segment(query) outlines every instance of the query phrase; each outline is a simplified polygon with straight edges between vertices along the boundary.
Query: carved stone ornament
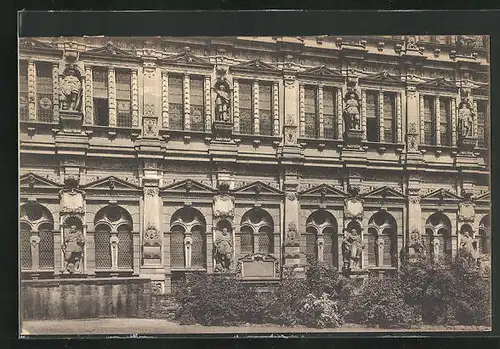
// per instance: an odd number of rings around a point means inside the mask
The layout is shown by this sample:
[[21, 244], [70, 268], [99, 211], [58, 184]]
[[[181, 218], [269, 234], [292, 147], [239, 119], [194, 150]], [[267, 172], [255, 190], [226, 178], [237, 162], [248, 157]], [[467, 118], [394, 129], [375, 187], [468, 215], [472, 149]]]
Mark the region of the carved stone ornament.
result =
[[64, 241], [61, 247], [64, 254], [65, 270], [71, 274], [80, 271], [80, 267], [81, 261], [83, 257], [83, 248], [85, 244], [85, 241], [81, 230], [74, 225], [72, 225], [67, 233], [65, 231], [64, 237]]
[[289, 126], [293, 127], [296, 126], [295, 118], [294, 115], [289, 113], [290, 114], [287, 114], [285, 121], [285, 126]]
[[159, 193], [159, 189], [155, 187], [149, 187], [145, 188], [145, 194], [148, 196], [157, 196]]
[[422, 239], [422, 237], [418, 228], [414, 227], [413, 227], [409, 235], [409, 239], [408, 246], [410, 250], [410, 255], [414, 256], [416, 254], [421, 255], [425, 254], [425, 251]]
[[409, 124], [409, 126], [407, 135], [408, 145], [408, 150], [412, 150], [414, 151], [418, 150], [418, 137], [419, 135], [417, 131], [416, 124], [413, 122]]
[[409, 196], [409, 202], [413, 204], [416, 204], [420, 203], [421, 197], [419, 196]]
[[458, 111], [459, 133], [460, 137], [464, 138], [468, 138], [473, 137], [474, 114], [472, 109], [468, 101], [464, 100], [459, 104]]
[[32, 235], [30, 239], [30, 243], [33, 247], [34, 249], [40, 242], [40, 237], [36, 235]]
[[298, 243], [299, 238], [298, 233], [298, 231], [296, 223], [292, 221], [288, 223], [288, 226], [286, 234], [286, 245], [290, 246], [295, 243], [299, 244]]
[[159, 294], [163, 294], [163, 283], [161, 282], [152, 282], [151, 287], [152, 294], [159, 295]]
[[144, 240], [146, 240], [148, 242], [156, 242], [160, 240], [160, 235], [158, 231], [152, 223], [149, 223], [145, 232], [144, 233]]
[[361, 106], [360, 100], [359, 96], [356, 91], [352, 90], [346, 94], [344, 102], [345, 103], [344, 114], [345, 125], [347, 130], [361, 130], [360, 106]]
[[347, 228], [344, 232], [344, 235], [341, 247], [342, 251], [343, 261], [343, 268], [345, 271], [354, 270], [358, 269], [361, 258], [362, 251], [364, 247], [362, 243], [361, 237], [359, 231], [356, 229], [352, 229], [350, 232]]
[[475, 217], [475, 204], [469, 201], [465, 201], [467, 202], [463, 202], [459, 203], [459, 214], [458, 218], [460, 221], [467, 222], [473, 222]]
[[216, 94], [215, 103], [215, 121], [230, 123], [231, 122], [230, 109], [230, 100], [231, 88], [229, 83], [226, 78], [218, 78], [214, 85], [214, 90]]
[[143, 118], [144, 132], [144, 136], [148, 137], [156, 137], [157, 135], [157, 118], [145, 117]]
[[221, 194], [223, 195], [218, 195], [214, 196], [213, 211], [214, 217], [233, 217], [234, 215], [234, 197], [226, 194]]
[[290, 129], [286, 131], [286, 135], [285, 140], [286, 144], [295, 144], [297, 139], [297, 133], [296, 129]]
[[293, 201], [296, 200], [296, 193], [290, 192], [291, 193], [287, 193], [286, 196], [289, 201]]
[[81, 215], [85, 214], [84, 199], [84, 192], [77, 189], [72, 188], [70, 189], [64, 189], [60, 191], [60, 213], [63, 214], [81, 214]]
[[60, 104], [61, 110], [66, 111], [72, 111], [77, 112], [81, 111], [82, 107], [82, 76], [77, 67], [71, 64], [66, 67], [60, 80]]
[[220, 232], [217, 232], [214, 243], [214, 252], [213, 250], [216, 265], [214, 270], [217, 272], [222, 272], [229, 271], [233, 264], [233, 255], [234, 251], [233, 247], [232, 234], [225, 226]]
[[345, 200], [344, 210], [346, 219], [347, 218], [362, 218], [363, 216], [363, 201], [358, 198], [354, 197]]

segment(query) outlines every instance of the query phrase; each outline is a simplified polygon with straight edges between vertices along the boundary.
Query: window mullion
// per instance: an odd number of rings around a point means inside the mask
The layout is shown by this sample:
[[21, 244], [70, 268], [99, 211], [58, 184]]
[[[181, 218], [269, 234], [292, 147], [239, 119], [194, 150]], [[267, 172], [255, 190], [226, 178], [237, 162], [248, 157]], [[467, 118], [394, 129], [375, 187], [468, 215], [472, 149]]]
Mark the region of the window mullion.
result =
[[111, 66], [108, 71], [108, 98], [109, 120], [109, 126], [112, 127], [116, 127], [117, 120], [116, 109], [116, 86], [115, 69]]

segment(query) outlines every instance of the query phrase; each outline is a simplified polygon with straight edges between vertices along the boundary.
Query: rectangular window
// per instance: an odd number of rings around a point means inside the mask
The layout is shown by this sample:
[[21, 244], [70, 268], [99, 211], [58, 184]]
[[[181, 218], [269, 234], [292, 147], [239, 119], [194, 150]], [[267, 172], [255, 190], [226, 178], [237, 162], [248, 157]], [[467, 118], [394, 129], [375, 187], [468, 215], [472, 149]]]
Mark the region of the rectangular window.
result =
[[240, 133], [245, 134], [253, 134], [253, 126], [252, 103], [252, 87], [251, 83], [245, 82], [240, 82], [239, 89], [239, 107], [240, 129]]
[[367, 140], [371, 142], [377, 142], [379, 139], [378, 135], [379, 133], [379, 129], [377, 120], [378, 100], [378, 93], [371, 91], [366, 91], [366, 124]]
[[51, 122], [53, 119], [53, 88], [52, 67], [52, 63], [38, 62], [36, 65], [36, 79], [37, 111], [38, 121], [47, 122]]
[[20, 93], [19, 97], [20, 113], [19, 118], [23, 121], [28, 120], [29, 116], [28, 115], [29, 106], [28, 99], [28, 62], [19, 62], [19, 76], [20, 74], [19, 83], [19, 93]]
[[317, 98], [317, 92], [315, 87], [310, 86], [306, 86], [304, 90], [304, 95], [305, 99], [304, 103], [305, 107], [305, 137], [310, 138], [316, 138], [318, 137]]
[[204, 107], [204, 82], [203, 78], [191, 77], [190, 80], [190, 106], [191, 126], [191, 130], [195, 131], [199, 131], [203, 132], [205, 128]]
[[451, 102], [449, 98], [440, 98], [439, 105], [440, 103], [440, 144], [444, 146], [451, 146]]
[[327, 139], [333, 139], [337, 138], [336, 135], [336, 102], [335, 104], [336, 96], [336, 90], [332, 88], [325, 88], [323, 92], [323, 111], [324, 133], [324, 137]]
[[393, 93], [384, 93], [383, 123], [384, 129], [383, 141], [393, 143], [395, 142], [395, 125], [394, 127], [395, 121], [395, 105], [396, 95]]
[[109, 114], [108, 91], [108, 74], [107, 69], [101, 68], [94, 68], [92, 72], [93, 90], [93, 102], [94, 124], [101, 126], [109, 126]]
[[168, 81], [168, 91], [169, 113], [169, 125], [170, 129], [175, 130], [182, 130], [184, 127], [183, 97], [183, 81], [182, 77], [173, 76], [169, 76]]
[[429, 96], [424, 96], [424, 108], [423, 112], [424, 120], [424, 144], [431, 145], [436, 145], [435, 134], [435, 121], [434, 102], [434, 98]]
[[132, 121], [131, 98], [131, 71], [119, 71], [117, 70], [115, 75], [116, 79], [116, 93], [117, 115], [117, 127], [132, 127]]
[[271, 99], [272, 91], [272, 86], [269, 84], [260, 84], [259, 87], [259, 131], [261, 135], [272, 135], [272, 103]]
[[477, 129], [478, 141], [478, 148], [487, 148], [489, 143], [489, 119], [488, 106], [488, 102], [479, 100], [477, 103], [477, 123], [478, 131]]

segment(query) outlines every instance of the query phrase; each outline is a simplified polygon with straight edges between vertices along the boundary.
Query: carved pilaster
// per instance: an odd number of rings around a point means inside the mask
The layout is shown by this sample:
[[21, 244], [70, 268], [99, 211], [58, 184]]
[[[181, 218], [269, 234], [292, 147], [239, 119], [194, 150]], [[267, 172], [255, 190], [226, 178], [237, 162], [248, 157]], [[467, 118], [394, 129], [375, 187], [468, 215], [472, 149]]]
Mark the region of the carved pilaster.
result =
[[396, 123], [397, 135], [396, 139], [397, 143], [401, 143], [402, 141], [402, 104], [401, 93], [397, 93], [396, 96]]
[[239, 106], [239, 81], [235, 79], [233, 83], [233, 114], [234, 130], [235, 134], [240, 132], [240, 127]]
[[425, 139], [425, 135], [424, 118], [424, 97], [425, 96], [421, 95], [419, 97], [419, 109], [420, 129], [420, 143], [423, 143]]
[[190, 126], [191, 122], [190, 117], [190, 79], [189, 75], [185, 74], [183, 77], [183, 93], [184, 115], [184, 130], [190, 130]]
[[473, 138], [477, 140], [478, 138], [478, 129], [477, 104], [477, 100], [474, 100], [473, 103], [472, 108], [473, 106]]
[[53, 63], [52, 69], [53, 91], [53, 121], [56, 123], [60, 122], [59, 121], [59, 64], [57, 63]]
[[434, 100], [435, 123], [436, 141], [436, 145], [440, 145], [441, 144], [440, 125], [440, 100], [439, 96], [436, 96]]
[[254, 127], [254, 134], [259, 134], [260, 132], [260, 128], [259, 107], [259, 86], [258, 81], [255, 80], [253, 83], [253, 107]]
[[28, 118], [31, 122], [36, 120], [36, 77], [35, 65], [33, 61], [29, 61], [28, 64]]
[[342, 91], [341, 89], [337, 89], [336, 93], [337, 119], [337, 138], [341, 140], [343, 139], [343, 132], [344, 134], [343, 125], [343, 116], [342, 118], [343, 112], [343, 104]]
[[205, 115], [205, 130], [211, 130], [212, 123], [211, 110], [211, 80], [210, 76], [205, 76], [204, 81], [204, 93]]
[[279, 129], [280, 129], [279, 122], [279, 86], [277, 82], [274, 82], [272, 87], [273, 99], [273, 135], [278, 135], [280, 134]]
[[86, 67], [85, 70], [85, 124], [90, 125], [94, 124], [93, 123], [93, 100], [92, 71], [90, 67]]
[[165, 128], [169, 128], [169, 116], [168, 91], [168, 74], [166, 73], [162, 73], [162, 127]]
[[132, 127], [138, 127], [139, 125], [139, 100], [138, 83], [138, 79], [137, 70], [133, 69], [131, 73], [131, 79], [132, 101]]
[[115, 127], [116, 125], [117, 120], [116, 109], [116, 87], [115, 70], [112, 66], [108, 71], [108, 92], [109, 114], [109, 126], [111, 127]]
[[378, 112], [377, 110], [378, 117], [379, 135], [378, 139], [380, 141], [384, 140], [385, 142], [384, 133], [384, 124], [383, 120], [384, 114], [384, 95], [381, 91], [378, 94]]
[[321, 86], [318, 86], [318, 92], [317, 97], [318, 101], [318, 108], [319, 134], [319, 138], [324, 138], [324, 126], [323, 107], [323, 86], [319, 85]]
[[366, 141], [367, 137], [366, 115], [367, 114], [366, 105], [366, 92], [364, 89], [361, 93], [361, 128], [363, 132], [362, 140]]
[[305, 136], [305, 90], [304, 85], [300, 85], [299, 90], [299, 118], [300, 122], [299, 126], [300, 130], [300, 134], [301, 136]]
[[376, 243], [378, 251], [378, 266], [382, 266], [383, 265], [384, 247], [384, 238], [377, 234], [376, 241]]
[[456, 103], [456, 99], [452, 97], [451, 102], [451, 129], [452, 141], [451, 145], [454, 146], [458, 145], [457, 144], [457, 118]]

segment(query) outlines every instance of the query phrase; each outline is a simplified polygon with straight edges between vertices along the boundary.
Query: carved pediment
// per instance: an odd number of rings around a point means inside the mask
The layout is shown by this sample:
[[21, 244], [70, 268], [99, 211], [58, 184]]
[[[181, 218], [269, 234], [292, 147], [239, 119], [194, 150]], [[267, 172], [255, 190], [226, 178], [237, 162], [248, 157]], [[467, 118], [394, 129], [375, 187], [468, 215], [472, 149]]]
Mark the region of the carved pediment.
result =
[[249, 61], [238, 64], [231, 67], [231, 69], [238, 70], [238, 69], [243, 70], [251, 70], [270, 71], [279, 72], [279, 70], [275, 66], [268, 63], [266, 63], [259, 59], [255, 59]]
[[406, 196], [402, 193], [390, 187], [386, 186], [385, 186], [373, 190], [363, 195], [363, 198], [368, 199], [406, 199]]
[[300, 73], [302, 75], [311, 75], [315, 76], [332, 77], [343, 77], [342, 73], [338, 71], [333, 70], [329, 68], [324, 65], [321, 65], [321, 66], [310, 68]]
[[20, 38], [19, 41], [19, 46], [20, 50], [39, 50], [49, 52], [58, 53], [63, 52], [60, 50], [54, 45], [48, 43], [42, 42], [32, 38]]
[[185, 193], [189, 192], [204, 193], [208, 193], [212, 194], [214, 191], [214, 189], [196, 181], [190, 179], [186, 179], [181, 181], [172, 183], [160, 189], [163, 192], [168, 192]]
[[117, 178], [113, 176], [109, 176], [90, 183], [85, 184], [82, 188], [86, 190], [108, 190], [119, 191], [142, 190], [139, 186], [129, 183], [121, 179]]
[[404, 82], [398, 77], [393, 75], [392, 75], [385, 71], [377, 73], [368, 75], [362, 78], [362, 80], [371, 81], [369, 82], [388, 83], [393, 83], [400, 84]]
[[456, 201], [461, 201], [462, 199], [461, 197], [445, 189], [438, 189], [434, 191], [433, 191], [422, 197], [422, 200], [437, 200]]
[[213, 65], [209, 61], [200, 57], [196, 56], [191, 52], [189, 48], [186, 48], [183, 52], [166, 57], [158, 61], [159, 64], [163, 64], [186, 65], [204, 65], [208, 66]]
[[321, 185], [310, 188], [305, 190], [300, 193], [299, 192], [300, 196], [312, 196], [319, 197], [317, 196], [336, 197], [343, 198], [347, 196], [348, 195], [341, 190], [340, 190], [330, 185], [326, 184], [321, 184]]
[[235, 193], [241, 194], [264, 195], [274, 194], [275, 195], [281, 195], [284, 193], [283, 192], [271, 186], [260, 181], [256, 181], [256, 182], [251, 183], [235, 190]]
[[139, 59], [139, 57], [133, 52], [126, 50], [121, 49], [117, 47], [110, 41], [106, 45], [101, 47], [95, 48], [85, 51], [82, 55], [98, 56], [109, 57], [116, 57], [132, 59]]
[[474, 202], [481, 202], [490, 203], [491, 201], [491, 195], [489, 191], [478, 196], [473, 199]]
[[434, 88], [451, 89], [457, 89], [457, 87], [454, 83], [443, 78], [437, 78], [422, 83], [418, 85], [418, 88], [429, 88], [436, 89]]
[[33, 173], [28, 173], [21, 176], [20, 179], [20, 187], [24, 189], [30, 188], [47, 189], [60, 189], [64, 186], [60, 183], [58, 183]]

